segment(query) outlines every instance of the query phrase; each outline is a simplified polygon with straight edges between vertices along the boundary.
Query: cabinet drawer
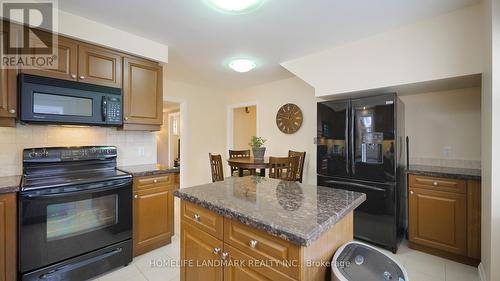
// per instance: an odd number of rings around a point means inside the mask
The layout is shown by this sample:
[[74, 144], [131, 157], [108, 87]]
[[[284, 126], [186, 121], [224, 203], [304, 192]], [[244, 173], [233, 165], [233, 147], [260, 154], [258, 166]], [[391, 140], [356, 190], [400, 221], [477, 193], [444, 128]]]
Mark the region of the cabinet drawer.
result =
[[224, 219], [224, 241], [231, 246], [256, 259], [273, 265], [273, 268], [295, 279], [299, 278], [300, 247], [284, 240], [229, 219]]
[[181, 220], [185, 221], [202, 230], [221, 240], [223, 239], [223, 217], [211, 211], [188, 202], [182, 201], [181, 206]]
[[464, 194], [466, 193], [466, 182], [463, 180], [458, 180], [446, 178], [431, 177], [411, 175], [409, 177], [409, 186], [415, 188], [432, 189], [432, 190], [452, 192]]
[[278, 271], [271, 267], [265, 266], [260, 266], [260, 262], [238, 250], [226, 244], [224, 246], [224, 251], [229, 254], [229, 265], [224, 267], [224, 281], [237, 281], [241, 280], [256, 281], [294, 281], [294, 279]]
[[159, 175], [140, 177], [134, 178], [134, 186], [138, 189], [150, 188], [158, 186], [173, 184], [174, 182], [174, 178], [173, 174], [162, 174], [164, 175]]

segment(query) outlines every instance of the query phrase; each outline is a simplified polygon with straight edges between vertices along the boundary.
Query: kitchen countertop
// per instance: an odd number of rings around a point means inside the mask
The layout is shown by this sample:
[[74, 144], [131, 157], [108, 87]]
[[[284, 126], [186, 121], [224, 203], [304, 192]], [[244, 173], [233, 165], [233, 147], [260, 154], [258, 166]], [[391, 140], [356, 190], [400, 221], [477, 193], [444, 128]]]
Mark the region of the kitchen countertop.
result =
[[0, 177], [0, 194], [7, 193], [18, 192], [20, 188], [21, 178], [21, 176], [7, 176], [3, 177]]
[[118, 169], [124, 172], [129, 173], [134, 177], [147, 176], [163, 174], [172, 173], [179, 173], [181, 168], [177, 167], [173, 167], [165, 165], [159, 164], [147, 164], [145, 165], [122, 166], [120, 166], [116, 169]]
[[215, 212], [227, 218], [234, 219], [253, 227], [301, 246], [308, 246], [320, 236], [366, 200], [365, 194], [350, 191], [283, 181], [267, 178], [252, 176], [254, 177], [229, 177], [224, 181], [187, 188], [175, 191], [175, 196]]
[[423, 176], [440, 177], [469, 180], [481, 180], [481, 170], [479, 169], [456, 168], [448, 167], [433, 166], [417, 165], [410, 165], [406, 172], [409, 174], [419, 175]]

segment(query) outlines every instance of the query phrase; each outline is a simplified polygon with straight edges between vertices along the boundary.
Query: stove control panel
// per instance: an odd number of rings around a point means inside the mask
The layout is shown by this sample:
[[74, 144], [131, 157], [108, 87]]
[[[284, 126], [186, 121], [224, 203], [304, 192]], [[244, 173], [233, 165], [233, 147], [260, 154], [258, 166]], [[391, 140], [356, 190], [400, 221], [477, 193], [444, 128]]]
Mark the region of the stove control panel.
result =
[[23, 162], [65, 162], [69, 161], [94, 160], [116, 158], [117, 154], [117, 148], [113, 146], [90, 146], [86, 147], [60, 147], [38, 148], [25, 149], [23, 152]]

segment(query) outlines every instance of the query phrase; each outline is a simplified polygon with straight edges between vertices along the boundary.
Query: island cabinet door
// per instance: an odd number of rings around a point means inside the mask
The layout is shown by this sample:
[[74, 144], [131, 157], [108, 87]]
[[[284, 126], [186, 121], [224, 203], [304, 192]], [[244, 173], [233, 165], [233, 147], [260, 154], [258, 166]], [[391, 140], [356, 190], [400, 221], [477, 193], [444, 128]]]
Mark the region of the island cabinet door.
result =
[[182, 221], [181, 228], [181, 281], [197, 281], [201, 280], [208, 281], [222, 281], [224, 268], [221, 256], [223, 252], [223, 242], [212, 236], [192, 226], [188, 223]]
[[296, 280], [274, 269], [272, 265], [264, 260], [258, 260], [251, 257], [238, 250], [226, 244], [224, 246], [225, 261], [224, 274], [224, 281], [291, 281]]
[[410, 188], [409, 211], [409, 236], [411, 242], [461, 255], [467, 255], [466, 227], [467, 223], [467, 204], [466, 195], [457, 193], [429, 190], [417, 188]]
[[173, 228], [173, 191], [171, 187], [167, 185], [161, 185], [151, 188], [141, 189], [134, 192], [134, 202], [133, 211], [134, 215], [133, 224], [133, 250], [134, 256], [142, 254], [167, 244], [171, 242], [171, 237], [174, 231]]

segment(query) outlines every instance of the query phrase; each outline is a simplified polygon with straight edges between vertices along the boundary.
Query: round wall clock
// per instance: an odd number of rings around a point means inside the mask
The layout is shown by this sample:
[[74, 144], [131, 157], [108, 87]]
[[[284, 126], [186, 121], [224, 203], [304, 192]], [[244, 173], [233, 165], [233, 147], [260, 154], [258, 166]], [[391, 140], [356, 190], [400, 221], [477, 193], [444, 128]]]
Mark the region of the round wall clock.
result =
[[279, 129], [284, 133], [288, 134], [292, 134], [298, 131], [302, 125], [303, 119], [303, 115], [301, 109], [297, 105], [289, 103], [282, 106], [278, 111], [276, 117], [276, 123]]

